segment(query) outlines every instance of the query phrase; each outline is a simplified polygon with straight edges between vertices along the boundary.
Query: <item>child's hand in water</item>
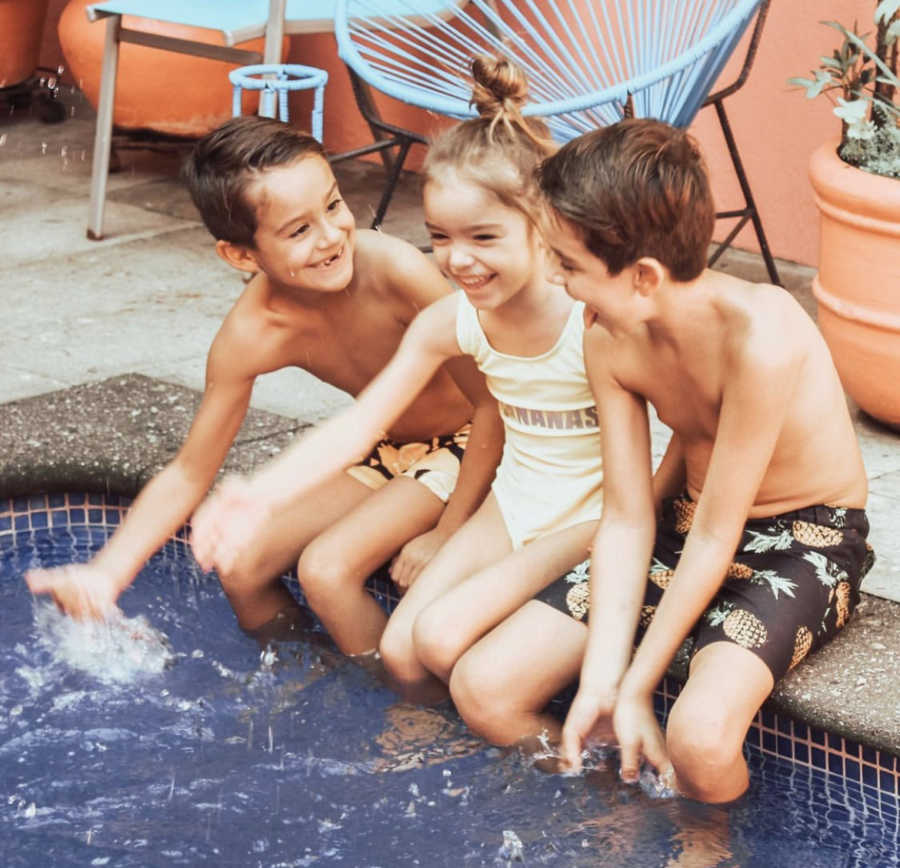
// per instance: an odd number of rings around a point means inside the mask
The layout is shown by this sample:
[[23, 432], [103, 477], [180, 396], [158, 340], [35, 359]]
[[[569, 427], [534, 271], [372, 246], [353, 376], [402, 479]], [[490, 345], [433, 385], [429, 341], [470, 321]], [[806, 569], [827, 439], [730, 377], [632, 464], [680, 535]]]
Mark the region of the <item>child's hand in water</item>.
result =
[[578, 691], [571, 705], [564, 724], [560, 748], [561, 754], [561, 765], [564, 771], [579, 773], [582, 768], [582, 750], [591, 743], [608, 744], [615, 740], [612, 724], [612, 715], [616, 698], [616, 688], [590, 692], [583, 685]]
[[613, 717], [613, 724], [621, 752], [621, 778], [627, 782], [638, 782], [642, 757], [646, 759], [657, 771], [662, 778], [673, 779], [672, 763], [669, 759], [663, 734], [653, 710], [652, 699], [648, 697], [638, 697], [623, 695], [618, 699]]
[[229, 573], [248, 550], [252, 541], [269, 519], [270, 511], [254, 494], [250, 482], [242, 477], [233, 476], [226, 478], [197, 510], [192, 519], [191, 544], [194, 555], [203, 570], [208, 571], [215, 568], [221, 573]]
[[34, 569], [27, 572], [25, 578], [29, 588], [33, 594], [50, 594], [56, 605], [62, 612], [79, 620], [92, 619], [98, 620], [106, 618], [117, 611], [116, 602], [119, 592], [114, 577], [90, 563], [86, 564], [73, 564], [47, 569]]
[[449, 537], [448, 533], [436, 527], [431, 530], [412, 539], [403, 547], [393, 561], [390, 567], [391, 578], [403, 593], [411, 587], [423, 569], [432, 559]]

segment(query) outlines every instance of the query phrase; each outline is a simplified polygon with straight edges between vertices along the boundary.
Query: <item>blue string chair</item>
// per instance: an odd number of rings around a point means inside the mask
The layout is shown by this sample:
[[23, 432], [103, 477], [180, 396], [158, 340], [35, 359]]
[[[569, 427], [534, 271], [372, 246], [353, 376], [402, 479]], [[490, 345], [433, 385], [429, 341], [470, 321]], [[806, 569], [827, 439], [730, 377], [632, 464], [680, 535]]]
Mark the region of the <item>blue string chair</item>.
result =
[[[758, 15], [750, 50], [754, 53], [768, 0], [482, 0], [462, 0], [429, 9], [419, 0], [336, 0], [335, 31], [340, 54], [357, 86], [360, 81], [397, 100], [457, 119], [472, 117], [470, 60], [479, 53], [502, 54], [520, 66], [529, 78], [530, 96], [523, 114], [544, 117], [555, 139], [564, 142], [587, 131], [632, 116], [657, 118], [681, 127], [687, 126], [702, 106], [749, 23]], [[399, 148], [376, 221], [381, 219], [411, 144], [427, 142], [423, 135], [394, 127], [389, 130]], [[734, 89], [720, 92], [716, 107]], [[757, 231], [761, 235], [761, 224], [752, 205]], [[737, 88], [749, 70], [750, 54]], [[742, 216], [745, 209], [720, 216]]]

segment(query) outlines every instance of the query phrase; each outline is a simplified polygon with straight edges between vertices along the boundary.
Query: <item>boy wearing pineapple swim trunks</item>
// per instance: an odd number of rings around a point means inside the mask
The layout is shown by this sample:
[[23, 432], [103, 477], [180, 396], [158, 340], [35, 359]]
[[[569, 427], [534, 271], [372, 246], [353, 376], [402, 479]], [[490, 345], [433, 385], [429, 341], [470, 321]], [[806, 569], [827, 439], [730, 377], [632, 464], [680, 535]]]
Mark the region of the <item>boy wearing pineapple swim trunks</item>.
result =
[[[869, 527], [864, 510], [819, 506], [748, 521], [721, 587], [692, 630], [692, 656], [714, 642], [731, 641], [758, 654], [772, 672], [775, 681], [834, 636], [845, 625], [859, 600], [859, 583], [871, 565], [872, 553], [865, 540]], [[636, 635], [640, 640], [652, 620], [675, 571], [696, 511], [696, 503], [688, 493], [664, 500], [656, 531], [656, 539]], [[589, 559], [539, 594], [536, 598], [579, 620], [589, 620]]]
[[[705, 268], [715, 212], [703, 161], [688, 134], [652, 119], [630, 119], [572, 140], [542, 164], [539, 182], [548, 203], [547, 240], [559, 257], [565, 291], [586, 304], [585, 361], [600, 416], [604, 470], [604, 510], [592, 549], [589, 601], [563, 577], [550, 595], [529, 601], [507, 623], [523, 640], [481, 649], [504, 679], [493, 678], [486, 692], [484, 719], [503, 721], [508, 741], [561, 730], [548, 713], [523, 714], [521, 681], [539, 681], [547, 699], [576, 677], [578, 689], [562, 729], [562, 764], [579, 770], [582, 748], [591, 737], [609, 740], [610, 725], [620, 746], [622, 778], [636, 781], [642, 755], [690, 798], [720, 803], [737, 798], [749, 785], [742, 740], [758, 709], [796, 656], [828, 639], [850, 615], [871, 556], [865, 542], [867, 479], [841, 385], [821, 333], [784, 289], [751, 283]], [[654, 714], [652, 695], [679, 647], [697, 624], [701, 638], [663, 736]], [[656, 475], [652, 475], [647, 401], [674, 432]], [[569, 616], [569, 592], [576, 609], [590, 608], [589, 625]], [[648, 623], [635, 652], [634, 643], [642, 615]]]

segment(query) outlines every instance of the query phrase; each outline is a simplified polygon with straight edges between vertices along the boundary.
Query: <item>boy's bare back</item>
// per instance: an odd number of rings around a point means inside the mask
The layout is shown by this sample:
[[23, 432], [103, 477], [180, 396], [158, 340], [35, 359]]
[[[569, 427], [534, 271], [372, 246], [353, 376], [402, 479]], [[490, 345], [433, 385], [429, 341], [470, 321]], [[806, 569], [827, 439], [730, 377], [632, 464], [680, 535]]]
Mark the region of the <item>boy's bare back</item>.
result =
[[866, 475], [841, 384], [826, 346], [814, 323], [790, 295], [779, 287], [754, 284], [707, 269], [695, 283], [669, 287], [666, 319], [655, 327], [616, 337], [606, 336], [602, 350], [613, 362], [612, 375], [629, 391], [645, 397], [678, 438], [685, 464], [687, 490], [698, 501], [715, 448], [730, 452], [730, 460], [741, 463], [742, 431], [747, 441], [771, 440], [771, 454], [748, 517], [768, 516], [816, 504], [863, 507], [867, 491]]
[[[393, 356], [407, 327], [419, 310], [439, 297], [434, 288], [446, 286], [437, 269], [412, 246], [396, 238], [369, 230], [356, 231], [353, 278], [345, 289], [336, 293], [295, 293], [277, 289], [262, 271], [253, 277], [223, 323], [210, 352], [210, 364], [230, 378], [250, 378], [288, 366], [297, 366], [356, 397]], [[469, 419], [473, 408], [446, 370], [441, 369], [391, 430], [389, 436], [400, 441], [423, 440], [455, 431]]]

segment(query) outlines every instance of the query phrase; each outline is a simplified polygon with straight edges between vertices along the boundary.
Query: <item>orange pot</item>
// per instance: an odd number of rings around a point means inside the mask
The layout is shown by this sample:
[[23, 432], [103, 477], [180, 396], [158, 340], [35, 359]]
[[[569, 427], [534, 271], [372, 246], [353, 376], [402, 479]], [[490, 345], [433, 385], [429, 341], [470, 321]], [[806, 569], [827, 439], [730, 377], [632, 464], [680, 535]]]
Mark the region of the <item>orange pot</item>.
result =
[[0, 0], [0, 88], [12, 86], [29, 78], [37, 67], [48, 0]]
[[[120, 43], [113, 124], [120, 128], [150, 129], [166, 134], [194, 137], [203, 135], [230, 117], [232, 88], [226, 74], [238, 65], [127, 43]], [[63, 53], [76, 83], [93, 106], [97, 108], [106, 25], [105, 19], [92, 23], [87, 18], [84, 7], [97, 0], [70, 0], [59, 18], [58, 33]], [[175, 37], [223, 45], [222, 33], [217, 31], [190, 27], [155, 20], [123, 16], [123, 26]], [[264, 38], [241, 42], [237, 47], [263, 52]], [[286, 37], [283, 48], [289, 44]]]
[[900, 180], [867, 173], [843, 162], [837, 155], [837, 142], [827, 143], [816, 150], [811, 159], [809, 173], [820, 213], [821, 237], [819, 271], [812, 285], [817, 302], [819, 326], [829, 346], [845, 389], [864, 411], [894, 427], [900, 428]]

